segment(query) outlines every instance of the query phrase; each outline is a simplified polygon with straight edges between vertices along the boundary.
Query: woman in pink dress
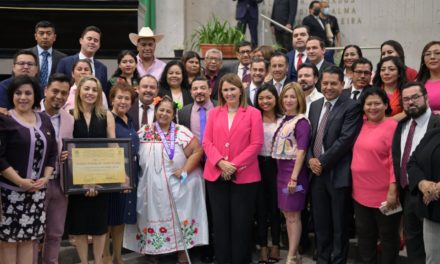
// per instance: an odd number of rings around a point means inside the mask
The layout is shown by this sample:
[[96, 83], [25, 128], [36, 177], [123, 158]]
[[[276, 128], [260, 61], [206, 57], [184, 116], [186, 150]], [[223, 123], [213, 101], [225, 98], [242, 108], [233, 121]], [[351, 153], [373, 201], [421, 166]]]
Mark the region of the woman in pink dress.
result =
[[425, 45], [422, 52], [421, 59], [420, 68], [417, 80], [420, 82], [424, 83], [427, 90], [429, 100], [429, 104], [434, 114], [440, 114], [440, 41], [432, 41]]

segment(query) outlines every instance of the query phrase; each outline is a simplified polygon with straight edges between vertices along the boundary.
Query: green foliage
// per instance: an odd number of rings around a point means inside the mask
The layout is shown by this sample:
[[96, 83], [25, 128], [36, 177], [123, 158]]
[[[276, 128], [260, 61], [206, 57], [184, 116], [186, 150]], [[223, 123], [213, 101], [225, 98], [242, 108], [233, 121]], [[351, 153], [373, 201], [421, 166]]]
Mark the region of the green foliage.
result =
[[221, 21], [213, 15], [213, 18], [206, 23], [205, 25], [201, 25], [195, 32], [192, 36], [193, 43], [193, 47], [199, 47], [200, 44], [236, 44], [244, 39], [244, 35], [236, 26], [231, 26], [229, 22], [225, 21]]

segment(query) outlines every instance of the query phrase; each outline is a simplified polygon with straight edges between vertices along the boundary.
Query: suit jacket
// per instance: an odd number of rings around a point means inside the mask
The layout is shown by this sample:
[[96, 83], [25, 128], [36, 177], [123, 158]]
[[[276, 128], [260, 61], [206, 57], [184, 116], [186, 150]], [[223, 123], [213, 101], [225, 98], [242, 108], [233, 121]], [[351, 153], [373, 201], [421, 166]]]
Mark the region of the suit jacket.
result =
[[[319, 80], [321, 80], [321, 77], [322, 73], [324, 70], [325, 69], [335, 64], [328, 62], [325, 60], [324, 60], [320, 68], [319, 69]], [[320, 84], [321, 85], [320, 81], [318, 81], [315, 85], [319, 92], [321, 92], [321, 88]]]
[[[401, 146], [401, 137], [404, 125], [409, 121], [412, 119], [410, 117], [406, 117], [400, 121], [399, 122], [396, 128], [393, 139], [392, 146], [392, 154], [393, 160], [394, 174], [396, 178], [396, 182], [399, 187], [400, 191], [402, 191], [401, 188], [400, 182], [401, 172], [401, 157], [402, 153]], [[428, 123], [427, 131], [431, 130], [431, 129], [440, 127], [440, 116], [435, 115], [431, 113]]]
[[[67, 56], [67, 55], [55, 49], [52, 49], [52, 62], [50, 74], [51, 75], [56, 72], [57, 66], [60, 60]], [[38, 49], [37, 46], [35, 46], [29, 49], [28, 50], [35, 54], [39, 61], [40, 57], [38, 53]], [[67, 75], [70, 79], [71, 75], [71, 70], [70, 73]], [[40, 60], [39, 62], [40, 68], [42, 63]]]
[[[344, 187], [349, 187], [351, 184], [351, 173], [350, 169], [352, 156], [352, 149], [362, 125], [362, 117], [360, 104], [356, 101], [352, 100], [345, 95], [341, 94], [332, 108], [328, 118], [324, 132], [323, 145], [325, 152], [318, 158], [322, 166], [323, 170], [321, 175], [316, 177], [330, 177], [335, 188]], [[309, 150], [308, 149], [307, 160], [313, 158], [313, 148], [317, 134], [321, 112], [324, 102], [324, 97], [311, 103], [309, 114], [309, 118], [312, 128], [312, 138]]]
[[211, 99], [214, 100], [218, 101], [219, 90], [219, 86], [220, 80], [225, 74], [230, 73], [227, 67], [222, 67], [219, 71], [215, 80], [214, 85], [212, 88], [212, 90]]
[[436, 183], [440, 181], [440, 164], [438, 161], [440, 157], [438, 150], [440, 146], [440, 131], [439, 127], [434, 129], [429, 129], [413, 153], [408, 163], [409, 187], [412, 194], [418, 196], [418, 203], [417, 208], [421, 216], [435, 222], [440, 222], [440, 201], [432, 201], [426, 206], [423, 201], [423, 193], [419, 190], [418, 185], [422, 180], [428, 180]]
[[[288, 73], [287, 75], [290, 80], [296, 82], [297, 80], [297, 71], [295, 67], [295, 59], [296, 51], [294, 48], [293, 50], [289, 52], [286, 54], [288, 58]], [[307, 60], [303, 62], [309, 62], [308, 58]], [[306, 51], [302, 52], [305, 53]]]
[[248, 105], [253, 106], [254, 106], [250, 97], [250, 88], [249, 86], [245, 88], [245, 93], [247, 100]]
[[220, 177], [221, 169], [215, 165], [222, 159], [229, 161], [235, 165], [237, 169], [234, 183], [241, 184], [256, 182], [261, 180], [257, 157], [262, 147], [264, 141], [262, 117], [260, 111], [252, 107], [239, 107], [236, 114], [230, 129], [228, 126], [228, 110], [227, 106], [218, 106], [210, 111], [203, 141], [203, 148], [207, 157], [204, 172], [204, 178], [208, 181], [215, 181]]
[[258, 5], [256, 1], [254, 0], [239, 0], [237, 1], [236, 14], [236, 20], [240, 20], [245, 18], [248, 13], [250, 17], [251, 18], [255, 20], [258, 20]]
[[[310, 31], [309, 34], [311, 36], [315, 36], [320, 38], [325, 42], [326, 46], [330, 46], [330, 44], [328, 40], [327, 39], [326, 33], [322, 26], [321, 25], [312, 14], [311, 14], [303, 18], [302, 24], [308, 26]], [[321, 20], [324, 26], [324, 21]]]
[[[191, 114], [194, 103], [190, 103], [192, 104], [185, 105], [182, 109], [179, 110], [177, 114], [178, 116], [178, 124], [180, 124], [188, 128], [192, 131], [191, 124]], [[214, 107], [217, 106], [217, 102], [216, 101], [212, 101]]]
[[[366, 86], [366, 87], [362, 89], [360, 94], [357, 97], [357, 101], [361, 102], [361, 98], [366, 90], [372, 87], [370, 86]], [[342, 93], [351, 98], [352, 88], [352, 86], [349, 87], [351, 88], [344, 89]]]
[[[60, 73], [64, 73], [70, 80], [71, 78], [72, 68], [74, 63], [78, 60], [79, 60], [79, 53], [76, 54], [71, 56], [69, 56], [64, 58], [60, 60], [57, 67], [56, 72]], [[95, 70], [94, 74], [99, 80], [103, 89], [103, 90], [107, 97], [108, 97], [109, 92], [107, 87], [107, 83], [108, 79], [107, 76], [107, 67], [97, 59], [94, 59], [94, 64]]]
[[[290, 76], [287, 76], [287, 77], [283, 84], [283, 88], [284, 90], [284, 86], [289, 83], [293, 81], [288, 77]], [[272, 79], [267, 82], [268, 83], [275, 86], [275, 82], [274, 79]]]
[[[296, 17], [298, 1], [296, 0], [274, 0], [271, 18], [279, 23], [283, 25], [290, 24], [293, 26], [295, 23], [295, 17]], [[275, 25], [275, 29], [279, 31], [283, 31], [285, 30], [279, 28]], [[274, 26], [274, 23], [270, 25]]]
[[133, 122], [133, 125], [136, 131], [138, 131], [140, 127], [139, 124], [139, 101], [137, 93], [133, 103], [131, 107], [127, 113], [131, 118]]
[[[73, 116], [63, 109], [59, 109], [60, 119], [60, 127], [59, 134], [57, 139], [58, 145], [58, 153], [60, 154], [62, 150], [63, 146], [62, 141], [63, 138], [73, 138], [73, 134], [74, 120]], [[62, 162], [59, 167], [60, 167], [59, 181], [61, 187], [64, 191], [63, 178], [63, 166]]]
[[[235, 61], [235, 62], [227, 64], [223, 66], [223, 69], [225, 73], [234, 73], [238, 75], [238, 71], [240, 62], [239, 61]], [[249, 66], [250, 68], [250, 65]]]

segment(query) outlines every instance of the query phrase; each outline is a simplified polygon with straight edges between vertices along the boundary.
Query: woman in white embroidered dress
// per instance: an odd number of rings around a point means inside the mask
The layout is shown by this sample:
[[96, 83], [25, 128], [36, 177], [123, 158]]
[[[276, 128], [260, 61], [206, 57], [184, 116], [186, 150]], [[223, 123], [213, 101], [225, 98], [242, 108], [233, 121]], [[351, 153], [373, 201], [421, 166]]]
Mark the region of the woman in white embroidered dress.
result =
[[[155, 116], [157, 121], [151, 125], [146, 125], [141, 128], [138, 133], [140, 141], [139, 160], [141, 170], [138, 188], [137, 201], [137, 224], [126, 226], [124, 242], [124, 247], [143, 254], [156, 255], [178, 251], [178, 263], [187, 263], [182, 236], [179, 225], [183, 233], [185, 243], [188, 249], [198, 245], [208, 244], [208, 231], [204, 192], [204, 184], [201, 170], [199, 166], [203, 152], [198, 142], [189, 129], [173, 122], [176, 112], [176, 105], [169, 96], [161, 98], [155, 98]], [[177, 217], [173, 208], [174, 201], [177, 209]]]

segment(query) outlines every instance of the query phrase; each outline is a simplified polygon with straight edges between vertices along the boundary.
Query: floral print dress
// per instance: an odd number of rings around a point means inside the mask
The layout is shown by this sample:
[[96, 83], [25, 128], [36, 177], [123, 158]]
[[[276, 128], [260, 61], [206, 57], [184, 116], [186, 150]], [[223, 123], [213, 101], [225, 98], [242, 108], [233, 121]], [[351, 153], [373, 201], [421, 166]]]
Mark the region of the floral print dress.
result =
[[[139, 161], [141, 169], [137, 195], [137, 225], [126, 225], [124, 237], [124, 247], [142, 254], [163, 254], [183, 250], [182, 235], [188, 249], [195, 246], [208, 244], [208, 230], [203, 178], [201, 169], [198, 168], [190, 173], [184, 183], [172, 175], [175, 170], [183, 167], [187, 159], [184, 153], [184, 149], [195, 136], [184, 126], [176, 125], [175, 154], [171, 161], [167, 155], [159, 135], [153, 126], [146, 125], [138, 131], [140, 141], [139, 156]], [[173, 199], [177, 209], [177, 216], [173, 208]], [[170, 142], [170, 134], [165, 134], [166, 140]]]
[[[44, 209], [44, 203], [46, 192], [45, 188], [34, 192], [24, 192], [11, 190], [1, 188], [1, 196], [3, 204], [3, 215], [0, 224], [0, 240], [10, 242], [14, 242], [30, 240], [35, 240], [40, 238], [44, 235], [46, 217]], [[36, 180], [40, 178], [39, 175], [43, 163], [44, 145], [40, 132], [34, 129], [35, 141], [32, 169], [32, 179]]]

